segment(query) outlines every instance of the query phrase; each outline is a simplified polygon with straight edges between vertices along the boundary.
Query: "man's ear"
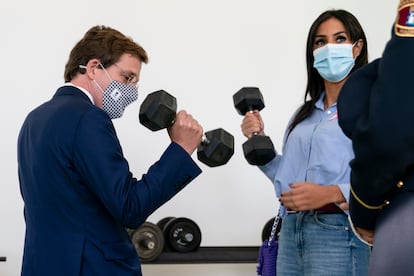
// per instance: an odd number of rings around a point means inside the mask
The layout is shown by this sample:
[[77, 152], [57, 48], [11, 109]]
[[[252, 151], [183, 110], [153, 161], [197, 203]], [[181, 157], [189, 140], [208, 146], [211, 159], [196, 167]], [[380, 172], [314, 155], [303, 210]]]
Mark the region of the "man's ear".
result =
[[97, 59], [95, 58], [88, 61], [88, 62], [84, 68], [86, 71], [86, 76], [87, 74], [90, 79], [95, 79], [96, 70], [102, 65], [100, 65], [100, 61]]

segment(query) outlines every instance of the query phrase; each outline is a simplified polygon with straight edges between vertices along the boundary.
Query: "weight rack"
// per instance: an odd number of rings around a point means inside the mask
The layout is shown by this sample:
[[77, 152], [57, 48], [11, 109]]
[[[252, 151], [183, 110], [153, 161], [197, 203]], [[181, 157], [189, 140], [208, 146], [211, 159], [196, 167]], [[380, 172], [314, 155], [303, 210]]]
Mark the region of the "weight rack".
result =
[[155, 260], [151, 262], [141, 262], [144, 264], [201, 264], [224, 263], [256, 263], [258, 258], [259, 248], [258, 246], [225, 247], [200, 247], [195, 251], [186, 253], [172, 252], [165, 251]]

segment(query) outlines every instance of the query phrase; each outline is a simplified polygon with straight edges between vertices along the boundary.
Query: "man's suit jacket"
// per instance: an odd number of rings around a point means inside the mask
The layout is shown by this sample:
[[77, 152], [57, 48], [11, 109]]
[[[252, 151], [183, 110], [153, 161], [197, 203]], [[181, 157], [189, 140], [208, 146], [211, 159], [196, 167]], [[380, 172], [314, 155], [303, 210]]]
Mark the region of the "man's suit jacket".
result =
[[130, 172], [128, 163], [124, 157], [112, 122], [107, 114], [101, 109], [93, 105], [87, 96], [77, 88], [72, 86], [64, 86], [59, 88], [51, 100], [34, 109], [27, 117], [23, 124], [18, 139], [18, 170], [21, 192], [24, 202], [24, 212], [26, 224], [26, 232], [22, 270], [22, 275], [39, 276], [60, 275], [141, 275], [140, 263], [136, 251], [129, 238], [125, 228], [137, 228], [153, 212], [172, 197], [198, 175], [201, 171], [188, 154], [177, 144], [171, 143], [159, 160], [138, 181]]
[[377, 217], [381, 211], [397, 192], [414, 191], [414, 129], [413, 125], [414, 115], [414, 65], [410, 62], [414, 60], [414, 37], [402, 37], [393, 32], [381, 58], [374, 61], [353, 73], [344, 85], [338, 98], [338, 116], [339, 124], [347, 136], [352, 139], [355, 158], [350, 163], [352, 171], [351, 176], [350, 214], [355, 226], [367, 229], [374, 229]]

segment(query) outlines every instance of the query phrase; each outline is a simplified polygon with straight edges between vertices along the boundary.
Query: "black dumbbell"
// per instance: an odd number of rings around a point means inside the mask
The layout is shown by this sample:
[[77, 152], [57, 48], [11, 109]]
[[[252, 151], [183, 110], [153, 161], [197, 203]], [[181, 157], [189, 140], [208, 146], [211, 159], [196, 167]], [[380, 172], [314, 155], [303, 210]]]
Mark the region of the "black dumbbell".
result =
[[[267, 163], [273, 159], [276, 155], [274, 147], [270, 137], [253, 133], [253, 136], [246, 141], [243, 146], [244, 155], [249, 164], [256, 165], [263, 165]], [[261, 110], [265, 107], [263, 97], [258, 87], [243, 87], [236, 93], [233, 96], [234, 105], [239, 114], [244, 116], [247, 112], [251, 112], [255, 110]]]
[[132, 242], [133, 243], [140, 258], [144, 262], [151, 262], [155, 260], [160, 256], [163, 251], [165, 244], [164, 235], [161, 229], [156, 225], [150, 222], [146, 221], [141, 226], [136, 229], [131, 229], [128, 231]]
[[200, 246], [202, 237], [201, 231], [198, 225], [192, 220], [188, 218], [182, 217], [174, 218], [176, 217], [167, 217], [160, 220], [157, 224], [161, 228], [164, 235], [165, 247], [167, 251], [176, 251], [181, 253], [185, 253], [190, 252], [197, 250]]
[[[144, 100], [140, 107], [139, 116], [139, 120], [141, 124], [154, 131], [169, 127], [174, 123], [177, 107], [176, 98], [163, 90], [159, 90], [149, 94]], [[198, 159], [205, 164], [211, 167], [223, 165], [227, 163], [234, 153], [234, 137], [222, 128], [218, 128], [204, 133], [204, 138], [198, 147], [197, 152]]]

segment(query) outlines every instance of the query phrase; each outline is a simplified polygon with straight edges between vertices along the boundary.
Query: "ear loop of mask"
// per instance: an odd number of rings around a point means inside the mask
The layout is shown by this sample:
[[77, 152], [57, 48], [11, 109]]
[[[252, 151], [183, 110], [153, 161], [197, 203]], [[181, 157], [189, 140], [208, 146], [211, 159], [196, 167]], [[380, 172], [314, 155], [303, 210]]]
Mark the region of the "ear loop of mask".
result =
[[358, 39], [352, 44], [352, 48], [356, 45], [357, 45], [360, 39]]
[[[101, 63], [98, 64], [101, 66], [105, 73], [107, 75], [111, 82], [113, 81], [109, 74]], [[95, 79], [93, 79], [93, 81], [101, 91], [102, 94], [104, 94], [104, 91], [100, 85], [99, 85]], [[82, 65], [77, 66], [81, 69], [82, 69], [86, 70], [88, 66]]]
[[[358, 44], [359, 40], [358, 38], [352, 45], [351, 50], [353, 50], [354, 46], [356, 46]], [[354, 57], [354, 62], [356, 60], [358, 56], [355, 58]], [[352, 54], [353, 56], [353, 51]]]
[[352, 49], [354, 49], [355, 45], [357, 45], [359, 41], [359, 39], [358, 39], [353, 43], [352, 44], [351, 50]]
[[99, 64], [104, 71], [106, 75], [107, 75], [111, 82], [113, 81], [113, 80], [105, 68], [102, 64], [103, 63], [99, 63]]
[[81, 74], [85, 74], [87, 69], [87, 66], [83, 65], [80, 65], [78, 66], [80, 70], [79, 70]]

